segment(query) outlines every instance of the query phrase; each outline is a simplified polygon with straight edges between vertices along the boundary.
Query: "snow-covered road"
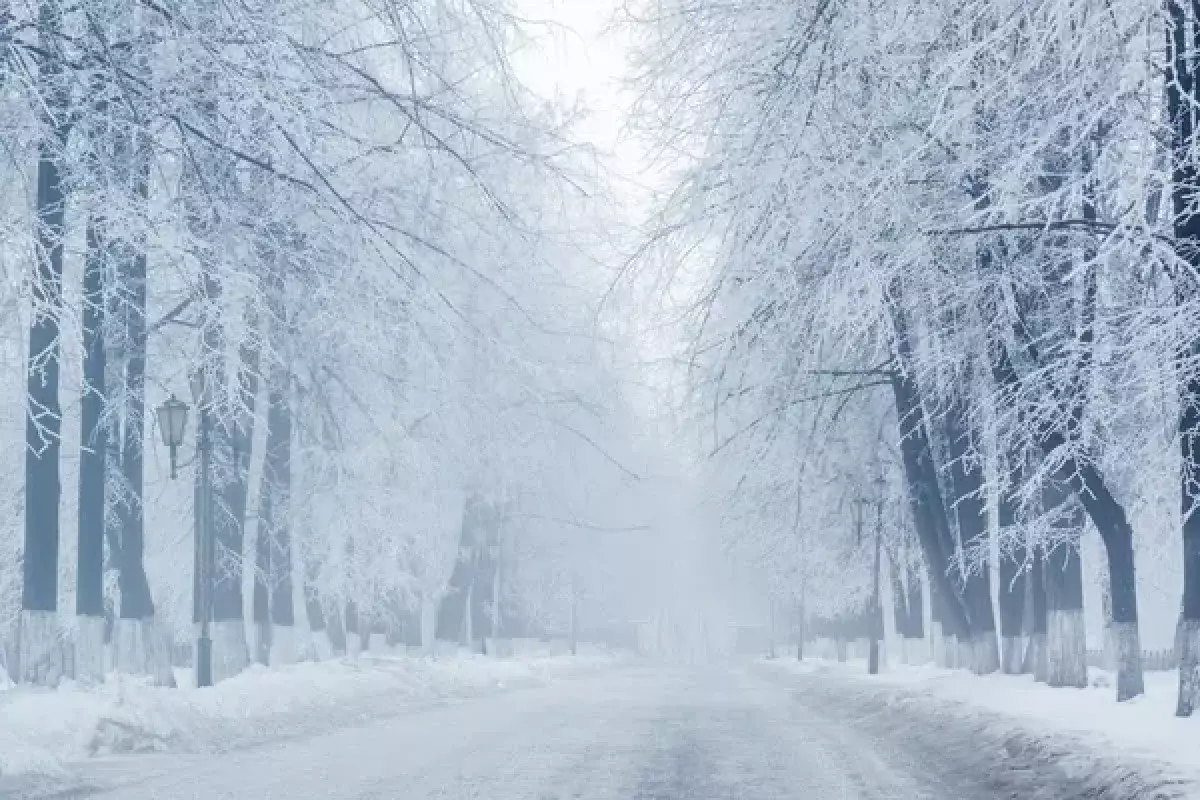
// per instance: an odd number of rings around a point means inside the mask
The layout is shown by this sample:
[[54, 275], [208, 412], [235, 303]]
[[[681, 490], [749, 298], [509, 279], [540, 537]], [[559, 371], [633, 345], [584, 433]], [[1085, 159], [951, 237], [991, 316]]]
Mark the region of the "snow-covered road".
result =
[[1006, 753], [966, 726], [916, 730], [922, 723], [900, 711], [845, 711], [803, 677], [785, 678], [752, 668], [694, 670], [637, 668], [570, 680], [547, 687], [465, 700], [312, 736], [298, 737], [218, 755], [123, 756], [88, 762], [79, 777], [88, 787], [55, 795], [146, 800], [153, 798], [253, 798], [257, 800], [328, 798], [443, 800], [768, 800], [779, 798], [822, 800], [982, 800], [986, 798], [1094, 798], [1052, 765]]

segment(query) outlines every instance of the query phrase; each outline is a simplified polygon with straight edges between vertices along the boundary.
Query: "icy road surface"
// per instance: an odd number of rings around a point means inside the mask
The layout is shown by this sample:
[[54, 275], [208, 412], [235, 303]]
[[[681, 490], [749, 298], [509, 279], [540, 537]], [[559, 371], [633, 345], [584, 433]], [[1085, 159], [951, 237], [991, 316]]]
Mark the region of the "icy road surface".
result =
[[687, 670], [638, 668], [567, 681], [547, 688], [522, 690], [379, 719], [357, 727], [220, 754], [123, 756], [87, 763], [78, 777], [88, 788], [56, 793], [56, 797], [295, 800], [334, 798], [421, 800], [848, 800], [981, 800], [985, 798], [1069, 798], [1086, 795], [1052, 765], [1024, 762], [975, 730], [925, 725], [900, 710], [846, 711], [802, 676], [783, 678], [755, 668]]

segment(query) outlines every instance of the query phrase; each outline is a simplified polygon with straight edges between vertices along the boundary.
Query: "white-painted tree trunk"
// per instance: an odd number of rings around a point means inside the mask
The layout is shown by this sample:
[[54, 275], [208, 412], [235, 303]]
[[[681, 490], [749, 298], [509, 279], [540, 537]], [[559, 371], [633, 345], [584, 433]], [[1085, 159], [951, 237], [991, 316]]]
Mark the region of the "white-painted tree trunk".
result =
[[1104, 630], [1104, 640], [1103, 661], [1104, 669], [1109, 672], [1115, 674], [1117, 665], [1117, 647], [1113, 625], [1111, 619], [1106, 619]]
[[256, 655], [256, 661], [269, 665], [274, 663], [272, 656], [275, 630], [271, 622], [253, 622], [254, 634], [254, 647]]
[[249, 663], [249, 649], [246, 641], [244, 621], [239, 619], [217, 621], [211, 624], [212, 646], [212, 676], [214, 684], [235, 676], [245, 669]]
[[92, 684], [102, 683], [105, 677], [106, 657], [105, 630], [105, 620], [103, 616], [79, 615], [77, 619], [77, 630], [75, 642], [75, 679], [83, 683]]
[[959, 657], [958, 637], [953, 634], [945, 634], [943, 631], [942, 642], [942, 656], [943, 662], [939, 666], [952, 669], [956, 668], [960, 665], [958, 661]]
[[1086, 625], [1083, 609], [1065, 610], [1050, 610], [1047, 614], [1046, 656], [1047, 666], [1046, 682], [1052, 686], [1086, 688], [1088, 684], [1086, 658]]
[[1120, 702], [1144, 693], [1144, 682], [1142, 672], [1139, 631], [1136, 622], [1115, 622], [1112, 627], [1117, 651], [1117, 697]]
[[1043, 633], [1036, 633], [1031, 636], [1030, 642], [1033, 658], [1033, 673], [1035, 681], [1047, 682], [1049, 671], [1047, 645], [1047, 636]]
[[1025, 641], [1021, 636], [1009, 636], [1002, 639], [1002, 671], [1007, 674], [1022, 674], [1023, 668]]
[[977, 674], [982, 675], [990, 674], [1000, 670], [1000, 653], [998, 647], [998, 640], [994, 630], [977, 635], [972, 641], [971, 669]]
[[174, 630], [165, 618], [156, 616], [150, 619], [150, 624], [153, 635], [154, 648], [152, 656], [151, 671], [157, 685], [171, 687], [176, 686], [173, 652], [175, 641]]
[[21, 682], [55, 687], [63, 678], [66, 660], [56, 612], [22, 610], [20, 617], [18, 639], [18, 665]]
[[142, 619], [129, 619], [119, 618], [114, 622], [112, 642], [112, 669], [118, 673], [150, 676], [157, 686], [175, 686], [171, 651], [173, 639], [170, 629], [156, 617]]
[[275, 625], [272, 630], [270, 642], [270, 662], [272, 666], [291, 664], [296, 660], [295, 631], [294, 627], [290, 625]]
[[322, 661], [331, 660], [335, 655], [333, 646], [327, 631], [323, 629], [319, 631], [311, 631], [309, 641], [309, 657], [315, 661]]
[[1200, 706], [1200, 620], [1186, 620], [1181, 617], [1178, 623], [1175, 640], [1176, 655], [1179, 660], [1179, 681], [1177, 707], [1177, 716], [1192, 716]]
[[7, 636], [8, 631], [0, 631], [0, 689], [7, 688], [13, 684], [18, 677], [17, 662], [17, 646], [16, 637]]
[[420, 639], [422, 648], [427, 655], [433, 655], [435, 648], [436, 618], [437, 606], [435, 601], [429, 596], [422, 596], [420, 608]]
[[146, 672], [147, 658], [147, 633], [142, 620], [119, 618], [114, 621], [112, 637], [113, 659], [113, 671], [125, 674], [142, 674]]
[[946, 666], [945, 643], [945, 639], [942, 627], [939, 622], [931, 622], [929, 629], [930, 656], [933, 663], [937, 666], [942, 667]]
[[958, 637], [957, 640], [958, 647], [957, 668], [975, 671], [976, 646], [973, 637]]

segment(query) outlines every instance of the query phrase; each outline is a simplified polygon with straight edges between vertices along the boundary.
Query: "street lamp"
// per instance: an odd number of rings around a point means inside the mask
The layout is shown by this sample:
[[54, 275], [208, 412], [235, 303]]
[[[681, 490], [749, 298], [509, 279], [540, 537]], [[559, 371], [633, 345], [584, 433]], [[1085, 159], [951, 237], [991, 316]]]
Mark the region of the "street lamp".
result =
[[158, 407], [157, 412], [158, 423], [164, 444], [168, 447], [170, 455], [170, 479], [177, 479], [177, 458], [178, 448], [182, 443], [188, 415], [188, 405], [178, 400], [173, 393], [168, 400]]
[[871, 618], [871, 634], [868, 667], [869, 674], [879, 674], [880, 643], [883, 633], [883, 626], [880, 590], [882, 513], [887, 482], [881, 470], [873, 481], [877, 512], [875, 532]]

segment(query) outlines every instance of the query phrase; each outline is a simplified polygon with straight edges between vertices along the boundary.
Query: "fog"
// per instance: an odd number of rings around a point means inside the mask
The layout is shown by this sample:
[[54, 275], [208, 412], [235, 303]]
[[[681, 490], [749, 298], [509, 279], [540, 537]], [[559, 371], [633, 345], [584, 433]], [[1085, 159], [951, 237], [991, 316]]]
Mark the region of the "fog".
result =
[[369, 0], [216, 4], [186, 0], [36, 0], [0, 7], [0, 270], [0, 765], [0, 797], [283, 797], [556, 799], [1182, 797], [1200, 794], [1192, 715], [1200, 700], [1199, 344], [1200, 152], [1196, 145], [1198, 9], [1180, 2], [763, 0]]

